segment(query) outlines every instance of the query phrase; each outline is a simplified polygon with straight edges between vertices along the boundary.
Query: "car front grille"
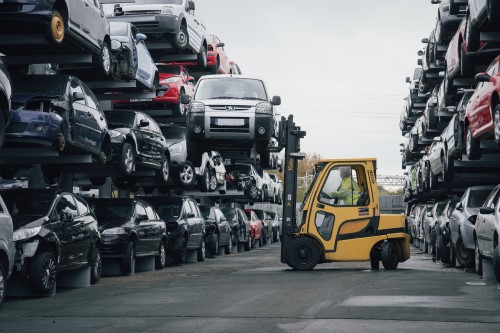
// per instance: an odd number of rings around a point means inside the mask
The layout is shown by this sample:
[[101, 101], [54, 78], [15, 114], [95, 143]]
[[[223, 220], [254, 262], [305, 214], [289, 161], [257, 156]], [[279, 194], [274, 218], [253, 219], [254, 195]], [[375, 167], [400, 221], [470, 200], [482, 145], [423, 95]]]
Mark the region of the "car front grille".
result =
[[25, 130], [29, 123], [23, 122], [18, 122], [16, 123], [12, 123], [8, 125], [6, 129], [6, 133], [21, 133]]
[[[232, 133], [249, 134], [250, 130], [249, 122], [249, 118], [222, 118], [210, 117], [210, 133]], [[219, 119], [224, 119], [222, 120], [228, 121], [232, 120], [239, 121], [243, 120], [243, 125], [229, 124], [224, 124], [222, 125], [217, 123]]]
[[228, 108], [234, 108], [234, 111], [246, 111], [251, 109], [253, 107], [251, 106], [210, 106], [211, 109], [215, 111], [229, 111]]
[[159, 27], [159, 24], [156, 22], [136, 22], [132, 23], [138, 28], [155, 28]]
[[159, 10], [141, 10], [139, 11], [130, 11], [124, 12], [124, 15], [158, 15], [162, 12]]
[[3, 3], [1, 4], [0, 5], [0, 13], [5, 12], [21, 12], [23, 7], [23, 5], [22, 4], [10, 3]]

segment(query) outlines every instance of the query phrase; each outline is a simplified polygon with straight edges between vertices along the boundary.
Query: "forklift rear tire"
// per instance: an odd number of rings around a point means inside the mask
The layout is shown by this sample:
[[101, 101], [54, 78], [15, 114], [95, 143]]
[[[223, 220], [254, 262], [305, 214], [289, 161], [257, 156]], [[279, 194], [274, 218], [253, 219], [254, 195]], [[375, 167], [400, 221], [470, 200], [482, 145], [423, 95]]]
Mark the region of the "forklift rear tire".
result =
[[304, 237], [293, 239], [287, 258], [287, 264], [295, 270], [303, 271], [306, 270], [311, 270], [317, 265], [319, 258], [319, 251], [314, 241], [310, 238]]
[[382, 263], [385, 269], [388, 270], [395, 270], [397, 267], [399, 262], [399, 258], [397, 249], [395, 243], [391, 242], [385, 242], [382, 246], [381, 253], [381, 257]]

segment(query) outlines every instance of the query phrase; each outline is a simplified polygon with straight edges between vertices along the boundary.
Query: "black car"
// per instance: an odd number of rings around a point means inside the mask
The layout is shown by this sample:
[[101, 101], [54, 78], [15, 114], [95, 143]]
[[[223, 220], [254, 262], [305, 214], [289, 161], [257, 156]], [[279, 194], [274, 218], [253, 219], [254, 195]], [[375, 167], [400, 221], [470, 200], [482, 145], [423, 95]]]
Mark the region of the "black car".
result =
[[250, 164], [233, 164], [231, 165], [226, 165], [225, 167], [227, 175], [227, 189], [235, 189], [239, 191], [243, 191], [245, 195], [252, 201], [264, 201], [263, 181], [262, 179], [254, 167]]
[[1, 59], [0, 60], [0, 149], [3, 145], [5, 136], [5, 128], [8, 124], [10, 117], [12, 91], [9, 73], [8, 72]]
[[170, 170], [170, 154], [166, 141], [157, 124], [152, 118], [142, 112], [132, 111], [123, 111], [105, 111], [105, 115], [107, 119], [110, 130], [111, 144], [111, 163], [117, 164], [121, 176], [114, 179], [115, 186], [126, 189], [130, 187], [133, 182], [129, 178], [130, 174], [138, 167], [155, 169], [156, 177], [159, 183], [162, 185], [166, 184], [169, 178]]
[[220, 209], [216, 207], [204, 205], [200, 205], [199, 207], [203, 217], [205, 220], [205, 228], [209, 253], [212, 255], [217, 255], [219, 246], [224, 246], [225, 254], [231, 254], [233, 243], [233, 231], [229, 222]]
[[91, 283], [96, 283], [100, 278], [102, 266], [101, 255], [101, 240], [96, 218], [85, 201], [72, 193], [41, 189], [17, 189], [0, 192], [13, 219], [14, 229], [13, 239], [16, 246], [16, 270], [27, 278], [32, 289], [37, 292], [44, 293], [50, 292], [55, 285], [57, 272], [87, 267], [91, 268]]
[[146, 197], [143, 199], [152, 204], [160, 217], [166, 224], [168, 243], [168, 250], [167, 254], [172, 255], [175, 263], [185, 263], [187, 252], [189, 250], [197, 250], [197, 255], [198, 261], [203, 261], [205, 257], [206, 236], [205, 231], [205, 223], [197, 203], [192, 199], [188, 197]]
[[[48, 147], [56, 150], [61, 154], [69, 154], [85, 152], [96, 155], [100, 163], [104, 164], [110, 153], [110, 140], [106, 120], [96, 97], [88, 87], [76, 77], [65, 75], [30, 75], [26, 76], [13, 76], [13, 84], [12, 109], [10, 117], [10, 123], [6, 130], [5, 146], [25, 146]], [[15, 173], [15, 165], [8, 170], [3, 169], [2, 178], [12, 178]]]
[[165, 222], [161, 220], [154, 208], [148, 203], [142, 200], [132, 199], [127, 198], [121, 199], [88, 199], [89, 205], [93, 212], [97, 217], [102, 240], [102, 258], [121, 258], [121, 269], [123, 273], [130, 273], [132, 269], [135, 258], [143, 256], [156, 256], [156, 269], [162, 269], [165, 265], [166, 259], [167, 239]]
[[263, 225], [263, 235], [262, 240], [264, 245], [272, 243], [274, 237], [273, 232], [274, 230], [272, 220], [274, 219], [270, 216], [269, 216], [267, 212], [261, 209], [253, 209], [252, 207], [252, 211], [254, 211], [258, 218], [262, 221]]
[[232, 230], [233, 239], [233, 243], [244, 243], [244, 251], [250, 251], [251, 247], [251, 231], [250, 223], [244, 211], [239, 208], [233, 208], [225, 207], [221, 209], [228, 222]]
[[61, 54], [89, 52], [93, 57], [94, 66], [105, 75], [109, 75], [111, 67], [111, 45], [109, 23], [105, 16], [99, 0], [81, 0], [77, 1], [63, 0], [52, 1], [42, 0], [2, 0], [0, 4], [0, 52], [6, 55], [29, 54], [36, 52], [44, 54], [52, 54], [57, 53]]

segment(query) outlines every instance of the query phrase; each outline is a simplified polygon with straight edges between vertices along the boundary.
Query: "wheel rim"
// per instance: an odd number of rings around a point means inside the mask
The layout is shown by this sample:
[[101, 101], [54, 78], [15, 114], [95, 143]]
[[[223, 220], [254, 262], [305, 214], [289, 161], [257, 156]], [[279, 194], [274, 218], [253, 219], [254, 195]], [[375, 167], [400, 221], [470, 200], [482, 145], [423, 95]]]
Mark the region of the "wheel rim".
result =
[[210, 174], [211, 173], [207, 172], [205, 174], [205, 182], [207, 190], [209, 187], [210, 189]]
[[217, 180], [215, 175], [211, 175], [210, 178], [210, 180], [209, 185], [211, 190], [215, 190], [217, 186]]
[[125, 153], [125, 168], [127, 173], [133, 172], [131, 171], [133, 170], [134, 158], [133, 153], [131, 147], [128, 147]]
[[203, 239], [202, 242], [201, 247], [202, 257], [205, 258], [206, 254], [206, 249], [205, 242]]
[[311, 263], [313, 256], [313, 251], [309, 246], [305, 245], [301, 245], [296, 247], [293, 254], [294, 260], [297, 263], [302, 266], [303, 265], [307, 265]]
[[467, 128], [467, 134], [466, 147], [466, 151], [467, 155], [470, 155], [471, 149], [471, 141], [472, 137], [471, 133], [470, 128]]
[[52, 257], [47, 257], [44, 261], [42, 267], [42, 285], [48, 290], [52, 289], [53, 286], [55, 282], [56, 271], [55, 266], [55, 262]]
[[106, 43], [105, 45], [104, 43], [102, 53], [102, 57], [103, 67], [106, 73], [109, 73], [111, 63], [109, 50]]
[[51, 33], [52, 37], [56, 43], [60, 43], [64, 40], [65, 32], [64, 21], [62, 17], [59, 13], [55, 13], [52, 18], [51, 23]]
[[163, 268], [164, 265], [165, 267], [166, 257], [165, 244], [164, 246], [163, 242], [160, 247], [160, 262]]
[[231, 253], [232, 251], [232, 245], [233, 247], [232, 243], [233, 245], [232, 239], [232, 235], [230, 235], [229, 238], [229, 242], [228, 247], [229, 245], [228, 252]]
[[188, 165], [185, 165], [182, 169], [180, 173], [180, 178], [183, 184], [190, 184], [194, 178], [194, 173], [192, 167]]
[[97, 249], [97, 254], [95, 255], [94, 262], [94, 276], [96, 277], [100, 277], [102, 268], [102, 262], [100, 254], [100, 253]]
[[169, 177], [169, 169], [168, 160], [164, 160], [162, 166], [162, 174], [164, 182], [167, 182]]
[[475, 254], [475, 269], [478, 274], [479, 272], [479, 259], [480, 261], [479, 255], [479, 251], [478, 246], [476, 243]]
[[4, 298], [5, 286], [4, 274], [3, 271], [0, 270], [0, 300], [2, 300]]
[[252, 186], [251, 193], [252, 198], [257, 198], [258, 194], [257, 188], [256, 186]]
[[187, 36], [186, 32], [182, 29], [180, 29], [178, 34], [177, 35], [176, 39], [179, 46], [184, 47], [187, 45]]
[[57, 136], [57, 144], [58, 150], [59, 152], [63, 152], [65, 148], [66, 143], [65, 138], [63, 133], [58, 133]]
[[500, 112], [498, 111], [495, 112], [494, 121], [494, 133], [495, 141], [498, 142], [500, 141]]
[[469, 253], [463, 244], [463, 242], [459, 242], [457, 245], [457, 251], [460, 257], [461, 258], [465, 260], [468, 258], [469, 254]]

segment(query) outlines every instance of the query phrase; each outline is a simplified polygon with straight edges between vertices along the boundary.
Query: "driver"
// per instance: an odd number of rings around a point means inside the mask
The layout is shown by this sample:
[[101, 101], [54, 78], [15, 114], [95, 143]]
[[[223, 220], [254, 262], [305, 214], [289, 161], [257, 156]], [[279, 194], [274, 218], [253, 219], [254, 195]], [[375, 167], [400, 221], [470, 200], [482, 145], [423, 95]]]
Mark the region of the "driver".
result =
[[337, 191], [332, 192], [330, 195], [330, 198], [337, 199], [335, 205], [353, 205], [353, 203], [357, 203], [359, 196], [359, 188], [357, 182], [352, 178], [351, 173], [351, 167], [347, 166], [339, 167], [339, 171], [341, 179], [341, 183]]

